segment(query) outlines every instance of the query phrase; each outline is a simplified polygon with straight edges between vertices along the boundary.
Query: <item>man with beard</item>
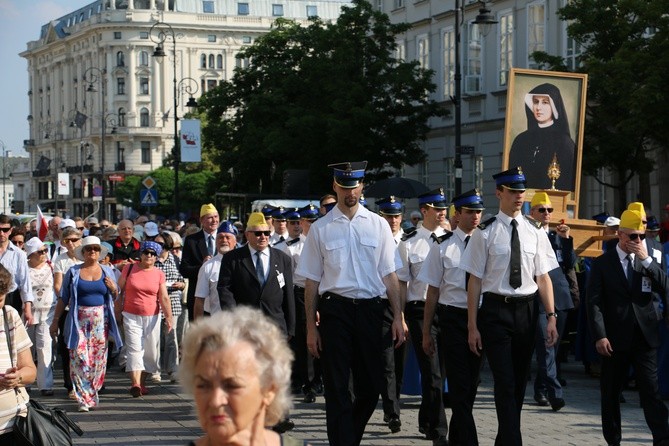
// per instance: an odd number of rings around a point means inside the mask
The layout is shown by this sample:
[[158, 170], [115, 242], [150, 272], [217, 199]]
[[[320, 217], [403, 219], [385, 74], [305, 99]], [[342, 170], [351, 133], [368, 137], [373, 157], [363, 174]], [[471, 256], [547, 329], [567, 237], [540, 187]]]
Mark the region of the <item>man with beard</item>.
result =
[[[305, 277], [305, 300], [307, 323], [307, 344], [311, 354], [322, 359], [324, 382], [326, 390], [326, 415], [329, 444], [336, 446], [360, 445], [367, 423], [377, 404], [383, 379], [382, 339], [383, 305], [381, 297], [386, 293], [393, 309], [392, 335], [398, 348], [405, 340], [395, 259], [396, 246], [387, 222], [358, 203], [362, 191], [366, 162], [347, 162], [329, 166], [334, 170], [333, 189], [337, 196], [337, 204], [329, 213], [312, 224], [295, 274]], [[355, 401], [351, 401], [349, 382], [352, 373]]]
[[216, 255], [212, 258], [204, 262], [198, 273], [197, 283], [195, 287], [194, 318], [196, 320], [204, 316], [208, 316], [220, 310], [220, 305], [217, 288], [221, 261], [225, 254], [235, 248], [236, 242], [237, 230], [232, 223], [228, 221], [222, 222], [217, 230], [216, 243]]

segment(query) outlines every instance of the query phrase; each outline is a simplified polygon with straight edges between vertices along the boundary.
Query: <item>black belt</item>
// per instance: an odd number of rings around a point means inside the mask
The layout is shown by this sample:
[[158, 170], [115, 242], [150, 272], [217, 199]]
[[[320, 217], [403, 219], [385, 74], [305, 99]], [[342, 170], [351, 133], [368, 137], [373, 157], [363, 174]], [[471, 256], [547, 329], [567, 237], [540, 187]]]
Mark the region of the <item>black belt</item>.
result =
[[490, 292], [486, 292], [482, 294], [485, 299], [489, 298], [506, 304], [515, 304], [524, 303], [532, 301], [536, 297], [536, 293], [531, 295], [523, 296], [506, 296]]
[[298, 285], [294, 285], [294, 290], [296, 291], [300, 291], [304, 292], [305, 290], [305, 288]]
[[330, 300], [356, 305], [362, 305], [381, 302], [381, 297], [365, 298], [351, 298], [329, 292], [325, 292], [322, 296], [325, 300]]
[[417, 306], [423, 306], [425, 305], [425, 301], [420, 300], [416, 300], [412, 301], [407, 301], [406, 305]]
[[468, 308], [463, 308], [457, 307], [450, 305], [438, 304], [438, 308], [443, 311], [456, 313], [461, 314], [465, 314], [465, 316], [468, 312]]

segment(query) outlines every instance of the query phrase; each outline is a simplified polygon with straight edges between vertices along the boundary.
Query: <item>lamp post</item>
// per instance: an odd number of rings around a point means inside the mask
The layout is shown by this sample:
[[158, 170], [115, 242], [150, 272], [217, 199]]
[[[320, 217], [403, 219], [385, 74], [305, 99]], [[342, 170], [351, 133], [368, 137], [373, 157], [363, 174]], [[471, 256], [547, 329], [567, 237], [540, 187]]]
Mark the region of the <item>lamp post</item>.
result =
[[3, 160], [3, 173], [2, 177], [3, 191], [3, 209], [2, 214], [6, 214], [6, 171], [7, 156], [11, 153], [11, 150], [7, 150], [4, 142], [0, 140], [0, 145], [2, 146]]
[[[462, 193], [462, 181], [463, 165], [461, 156], [462, 152], [461, 137], [462, 132], [461, 123], [461, 81], [462, 77], [461, 72], [460, 47], [460, 27], [461, 0], [455, 0], [455, 58], [455, 71], [454, 76], [455, 86], [454, 97], [451, 98], [455, 107], [455, 156], [454, 160], [455, 176], [454, 189], [455, 187], [455, 195], [458, 196]], [[491, 14], [490, 10], [486, 8], [485, 4], [479, 9], [479, 13], [476, 17], [473, 23], [482, 26], [492, 25], [498, 23]], [[464, 10], [462, 10], [463, 15], [464, 20]]]
[[[100, 83], [101, 101], [100, 111], [101, 123], [101, 139], [100, 143], [101, 155], [100, 164], [101, 162], [101, 204], [100, 219], [106, 219], [106, 191], [105, 168], [105, 146], [106, 128], [108, 115], [106, 113], [106, 85], [107, 81], [106, 76], [106, 69], [102, 69], [95, 67], [89, 67], [84, 73], [83, 80], [88, 83], [87, 92], [98, 92], [93, 84]], [[83, 196], [83, 188], [82, 193]]]
[[[150, 37], [153, 42], [157, 44], [153, 56], [161, 64], [166, 54], [164, 50], [164, 44], [169, 38], [172, 42], [173, 60], [173, 97], [174, 125], [173, 132], [174, 144], [172, 153], [174, 169], [174, 190], [173, 194], [174, 208], [174, 214], [178, 217], [179, 209], [179, 168], [181, 159], [179, 138], [178, 133], [178, 91], [185, 91], [190, 97], [186, 107], [197, 107], [197, 103], [193, 96], [199, 89], [197, 82], [193, 79], [188, 77], [178, 81], [177, 74], [176, 41], [177, 35], [170, 24], [163, 22], [157, 22], [150, 28]], [[154, 31], [156, 35], [154, 38]]]

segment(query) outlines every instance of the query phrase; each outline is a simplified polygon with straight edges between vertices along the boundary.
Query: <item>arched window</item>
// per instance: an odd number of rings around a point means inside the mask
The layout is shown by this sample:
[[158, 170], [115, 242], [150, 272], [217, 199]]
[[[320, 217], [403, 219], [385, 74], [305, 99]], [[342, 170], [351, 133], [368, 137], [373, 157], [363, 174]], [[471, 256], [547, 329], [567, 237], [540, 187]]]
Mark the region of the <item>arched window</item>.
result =
[[139, 65], [142, 66], [148, 66], [149, 64], [149, 56], [147, 51], [140, 51], [139, 54]]
[[201, 62], [200, 64], [201, 68], [206, 69], [207, 65], [207, 58], [206, 54], [202, 54], [201, 57]]
[[211, 54], [209, 56], [209, 68], [213, 69], [214, 67], [214, 56], [215, 55]]
[[217, 69], [223, 69], [223, 56], [219, 54], [218, 56], [217, 54]]
[[118, 51], [116, 55], [117, 62], [117, 66], [120, 67], [121, 67], [125, 66], [124, 59], [124, 54], [122, 51]]
[[149, 127], [149, 112], [148, 108], [144, 107], [140, 110], [140, 126], [143, 127]]
[[126, 113], [125, 109], [122, 107], [118, 109], [118, 127], [126, 127]]

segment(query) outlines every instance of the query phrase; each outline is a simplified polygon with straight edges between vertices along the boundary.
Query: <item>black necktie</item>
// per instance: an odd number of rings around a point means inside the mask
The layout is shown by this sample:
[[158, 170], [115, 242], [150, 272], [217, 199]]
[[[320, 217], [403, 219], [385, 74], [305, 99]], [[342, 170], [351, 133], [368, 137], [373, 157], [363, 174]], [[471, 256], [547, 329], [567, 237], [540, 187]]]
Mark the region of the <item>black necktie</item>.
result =
[[517, 222], [515, 219], [511, 221], [512, 228], [511, 241], [510, 269], [509, 282], [510, 286], [515, 289], [519, 288], [522, 284], [521, 271], [520, 243], [517, 228]]
[[628, 283], [630, 287], [632, 286], [633, 278], [633, 271], [634, 273], [633, 263], [632, 259], [630, 255], [626, 255], [626, 260], [628, 261], [627, 266], [626, 274]]
[[208, 235], [207, 238], [207, 244], [208, 252], [210, 256], [213, 256], [214, 250], [214, 239], [212, 235]]
[[[470, 273], [468, 272], [466, 272], [465, 279], [465, 289], [467, 292], [468, 288], [468, 283], [470, 275]], [[471, 236], [469, 235], [467, 235], [464, 240], [465, 248], [466, 250], [466, 248]]]
[[468, 234], [465, 238], [464, 243], [465, 245], [465, 249], [466, 248], [471, 236], [469, 235]]
[[256, 262], [256, 275], [261, 286], [262, 287], [264, 286], [265, 282], [265, 274], [263, 265], [261, 257], [261, 253], [262, 252], [258, 251], [255, 254], [257, 259]]

